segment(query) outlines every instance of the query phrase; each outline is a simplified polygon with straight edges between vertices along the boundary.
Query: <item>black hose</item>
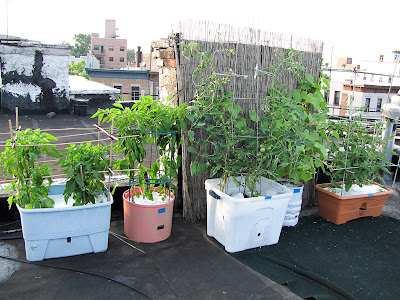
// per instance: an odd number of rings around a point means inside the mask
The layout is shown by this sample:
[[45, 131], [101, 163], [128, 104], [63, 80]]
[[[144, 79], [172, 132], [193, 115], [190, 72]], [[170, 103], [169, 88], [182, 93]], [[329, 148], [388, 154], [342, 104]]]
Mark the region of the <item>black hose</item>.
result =
[[35, 262], [33, 262], [7, 257], [0, 255], [0, 258], [6, 259], [17, 262], [36, 265], [39, 266], [47, 267], [64, 270], [80, 273], [97, 277], [111, 281], [117, 283], [130, 289], [147, 298], [148, 299], [154, 299], [149, 296], [135, 288], [128, 285], [124, 283], [109, 277], [85, 271], [78, 270], [70, 268], [52, 265]]

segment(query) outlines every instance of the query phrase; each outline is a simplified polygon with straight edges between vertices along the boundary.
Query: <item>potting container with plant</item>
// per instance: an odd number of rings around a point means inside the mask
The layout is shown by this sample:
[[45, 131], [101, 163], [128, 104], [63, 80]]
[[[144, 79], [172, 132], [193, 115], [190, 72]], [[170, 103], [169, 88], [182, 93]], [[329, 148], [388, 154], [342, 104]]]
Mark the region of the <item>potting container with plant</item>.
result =
[[[57, 141], [55, 137], [47, 133], [42, 133], [39, 128], [35, 130], [27, 129], [23, 131], [14, 131], [15, 136], [8, 141], [1, 157], [5, 178], [15, 178], [8, 187], [7, 191], [11, 188], [13, 192], [8, 200], [9, 204], [16, 203], [20, 214], [27, 261], [39, 261], [44, 259], [62, 257], [95, 252], [104, 252], [108, 246], [108, 232], [110, 224], [111, 205], [113, 200], [104, 185], [104, 172], [108, 166], [104, 152], [105, 148], [101, 146], [91, 146], [91, 144], [71, 145], [63, 156], [58, 153], [55, 145], [51, 145], [50, 141]], [[44, 155], [57, 158], [65, 171], [68, 178], [65, 184], [52, 184], [51, 168], [44, 163], [39, 164]]]
[[128, 175], [130, 188], [123, 195], [124, 219], [124, 231], [126, 236], [134, 241], [146, 243], [158, 242], [167, 239], [171, 233], [174, 202], [174, 185], [176, 184], [181, 157], [175, 153], [181, 142], [181, 129], [185, 127], [184, 116], [184, 106], [173, 107], [147, 95], [130, 107], [123, 108], [120, 104], [114, 104], [115, 108], [100, 110], [92, 117], [98, 117], [104, 122], [112, 122], [118, 131], [118, 140], [113, 146], [117, 154], [122, 152], [123, 156], [116, 164], [116, 168]]
[[[318, 197], [318, 207], [320, 216], [336, 224], [342, 224], [354, 219], [371, 216], [375, 217], [380, 215], [388, 197], [394, 191], [386, 186], [381, 174], [390, 172], [385, 166], [391, 162], [384, 156], [389, 152], [382, 147], [386, 142], [382, 137], [382, 125], [379, 121], [372, 125], [358, 117], [354, 120], [343, 120], [332, 123], [332, 130], [335, 134], [337, 141], [332, 143], [330, 149], [330, 162], [329, 175], [332, 183], [316, 185]], [[383, 184], [374, 183], [375, 179]]]
[[[191, 163], [191, 171], [193, 175], [201, 174], [207, 171], [210, 179], [205, 181], [207, 200], [207, 233], [223, 244], [229, 253], [277, 243], [293, 191], [277, 182], [278, 178], [287, 177], [295, 181], [308, 181], [323, 163], [326, 153], [322, 140], [326, 136], [325, 129], [326, 112], [323, 98], [311, 75], [305, 77], [300, 83], [302, 67], [297, 61], [298, 52], [289, 50], [283, 56], [280, 66], [266, 70], [273, 78], [268, 97], [264, 99], [255, 99], [255, 109], [246, 110], [237, 103], [235, 95], [227, 88], [233, 73], [217, 74], [214, 69], [215, 55], [225, 52], [229, 55], [234, 55], [230, 50], [222, 50], [214, 53], [200, 52], [196, 43], [186, 45], [188, 53], [195, 53], [194, 57], [199, 57], [203, 60], [193, 74], [193, 81], [197, 89], [187, 117], [191, 125], [188, 135], [190, 144], [186, 149], [195, 156]], [[278, 83], [277, 74], [286, 71], [299, 81], [300, 89], [288, 93], [286, 86]], [[313, 111], [321, 113], [313, 115]]]

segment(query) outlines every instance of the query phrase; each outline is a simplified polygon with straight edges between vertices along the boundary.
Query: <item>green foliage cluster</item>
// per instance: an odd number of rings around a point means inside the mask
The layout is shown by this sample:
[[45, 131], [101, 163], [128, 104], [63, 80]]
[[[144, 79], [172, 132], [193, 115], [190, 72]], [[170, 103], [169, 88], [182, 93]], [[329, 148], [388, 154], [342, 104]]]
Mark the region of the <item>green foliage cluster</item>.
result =
[[[252, 110], [246, 115], [243, 110], [232, 98], [232, 92], [226, 89], [231, 73], [221, 76], [215, 73], [213, 62], [216, 53], [200, 52], [197, 44], [192, 43], [188, 45], [182, 44], [186, 55], [190, 53], [202, 61], [192, 75], [196, 90], [192, 105], [188, 107], [191, 126], [188, 134], [191, 145], [186, 149], [196, 156], [191, 165], [191, 170], [193, 175], [209, 170], [209, 177], [219, 175], [224, 183], [228, 177], [240, 184], [235, 178], [243, 173], [246, 177], [245, 185], [253, 195], [257, 193], [254, 188], [262, 175], [272, 179], [288, 177], [298, 181], [311, 179], [318, 167], [324, 167], [324, 160], [327, 152], [325, 147], [327, 111], [324, 98], [321, 93], [322, 82], [316, 80], [310, 75], [302, 76], [304, 69], [299, 62], [301, 53], [293, 50], [283, 53], [278, 65], [273, 66], [266, 70], [270, 74], [272, 84], [267, 98], [263, 100], [260, 111]], [[290, 74], [299, 82], [300, 88], [289, 92], [288, 86], [279, 82], [280, 76]], [[228, 55], [234, 55], [233, 51], [225, 50]]]
[[84, 56], [88, 53], [90, 49], [91, 39], [91, 35], [89, 34], [85, 34], [79, 33], [81, 34], [75, 34], [74, 37], [75, 43], [74, 47], [71, 51], [71, 55], [77, 57]]
[[104, 181], [105, 175], [104, 171], [108, 170], [109, 164], [107, 152], [110, 148], [102, 145], [93, 146], [89, 141], [89, 143], [76, 145], [72, 144], [67, 148], [59, 161], [61, 167], [65, 168], [65, 172], [68, 178], [64, 194], [65, 203], [70, 196], [74, 199], [74, 206], [84, 205], [88, 203], [95, 203], [95, 198], [104, 192]]
[[392, 163], [384, 156], [388, 153], [395, 154], [384, 149], [384, 146], [387, 140], [392, 138], [391, 136], [386, 140], [382, 138], [383, 122], [375, 122], [373, 130], [362, 121], [360, 115], [352, 121], [344, 120], [340, 120], [336, 122], [331, 122], [330, 126], [335, 133], [336, 141], [332, 142], [330, 148], [330, 153], [331, 161], [328, 173], [330, 175], [332, 185], [337, 188], [342, 188], [341, 183], [344, 180], [346, 191], [348, 191], [355, 182], [361, 186], [367, 184], [370, 179], [376, 179], [385, 184], [381, 174], [391, 172], [383, 165]]
[[35, 130], [29, 129], [22, 131], [14, 131], [15, 137], [7, 141], [5, 149], [0, 156], [3, 173], [6, 179], [15, 179], [7, 186], [6, 191], [13, 190], [13, 194], [7, 199], [10, 206], [14, 203], [21, 207], [26, 209], [39, 208], [52, 208], [55, 202], [47, 196], [52, 182], [51, 175], [52, 168], [39, 161], [46, 155], [58, 159], [58, 163], [65, 168], [65, 172], [68, 178], [64, 194], [65, 202], [72, 195], [75, 201], [73, 205], [82, 205], [95, 202], [94, 197], [104, 191], [104, 173], [100, 172], [107, 169], [108, 165], [106, 161], [106, 152], [107, 148], [102, 146], [93, 146], [89, 143], [76, 146], [72, 145], [64, 151], [65, 153], [61, 155], [56, 149], [55, 145], [49, 143], [52, 141], [57, 141], [57, 138], [47, 133], [41, 132], [39, 128]]
[[13, 194], [8, 198], [8, 202], [11, 208], [13, 202], [24, 208], [48, 208], [53, 206], [54, 201], [48, 197], [49, 186], [52, 182], [50, 176], [51, 168], [46, 165], [37, 165], [36, 162], [44, 153], [52, 157], [60, 157], [54, 145], [49, 145], [50, 141], [58, 140], [55, 137], [47, 133], [42, 133], [39, 128], [35, 130], [27, 129], [23, 131], [14, 131], [14, 138], [7, 140], [5, 149], [0, 156], [3, 173], [6, 179], [15, 177], [16, 181], [12, 181], [10, 185], [7, 186], [6, 191], [8, 192], [11, 187]]
[[84, 77], [89, 80], [90, 79], [89, 75], [85, 72], [86, 63], [85, 61], [81, 61], [77, 63], [74, 63], [72, 60], [71, 63], [69, 66], [69, 75], [76, 75]]
[[[117, 153], [123, 153], [124, 157], [115, 163], [116, 168], [125, 171], [131, 179], [135, 179], [145, 191], [145, 196], [152, 200], [152, 194], [149, 188], [162, 183], [169, 184], [171, 179], [177, 179], [178, 175], [177, 171], [181, 163], [181, 157], [176, 155], [175, 150], [182, 144], [181, 135], [181, 130], [185, 128], [185, 105], [174, 107], [164, 104], [159, 100], [154, 99], [150, 96], [142, 97], [141, 101], [137, 101], [132, 107], [124, 107], [118, 103], [114, 104], [114, 108], [100, 110], [91, 117], [97, 117], [103, 122], [114, 122], [114, 126], [118, 129], [118, 134], [119, 140], [112, 146]], [[150, 167], [146, 167], [143, 163], [147, 154], [145, 148], [146, 143], [150, 145], [154, 144], [158, 150], [159, 158]], [[139, 175], [134, 169], [139, 168]]]

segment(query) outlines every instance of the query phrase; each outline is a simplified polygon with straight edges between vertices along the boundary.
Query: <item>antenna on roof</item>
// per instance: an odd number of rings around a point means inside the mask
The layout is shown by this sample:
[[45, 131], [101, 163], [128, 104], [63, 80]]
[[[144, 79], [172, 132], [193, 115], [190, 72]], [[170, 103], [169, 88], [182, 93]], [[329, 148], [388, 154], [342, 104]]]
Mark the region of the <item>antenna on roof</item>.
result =
[[8, 0], [5, 1], [6, 5], [6, 30], [7, 40], [8, 38]]

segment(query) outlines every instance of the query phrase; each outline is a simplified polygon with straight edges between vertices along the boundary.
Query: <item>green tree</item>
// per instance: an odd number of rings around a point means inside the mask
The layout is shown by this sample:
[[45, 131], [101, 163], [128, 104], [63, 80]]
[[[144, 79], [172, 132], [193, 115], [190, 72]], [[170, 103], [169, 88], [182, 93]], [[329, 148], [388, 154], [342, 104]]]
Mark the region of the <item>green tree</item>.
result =
[[88, 53], [90, 48], [91, 38], [90, 34], [75, 34], [74, 36], [75, 44], [74, 48], [71, 51], [71, 55], [76, 57], [88, 55], [86, 54]]
[[135, 61], [136, 54], [134, 49], [128, 49], [127, 52], [127, 60], [130, 61]]
[[72, 60], [71, 63], [69, 66], [69, 74], [72, 75], [76, 75], [84, 77], [87, 79], [90, 79], [89, 75], [85, 72], [86, 63], [85, 61], [81, 61], [77, 63], [74, 63]]

